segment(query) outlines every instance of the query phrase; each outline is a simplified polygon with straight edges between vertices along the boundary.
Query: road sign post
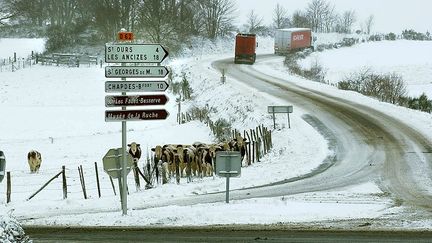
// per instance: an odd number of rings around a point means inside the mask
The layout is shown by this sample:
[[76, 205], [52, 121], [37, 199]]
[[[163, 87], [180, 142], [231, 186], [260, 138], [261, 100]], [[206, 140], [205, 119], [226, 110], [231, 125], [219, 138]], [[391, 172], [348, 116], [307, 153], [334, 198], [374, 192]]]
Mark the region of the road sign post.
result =
[[[122, 121], [122, 166], [121, 175], [118, 180], [121, 185], [121, 198], [123, 215], [127, 215], [127, 150], [127, 133], [127, 121], [154, 120], [166, 119], [169, 114], [166, 110], [127, 110], [125, 106], [156, 105], [160, 105], [165, 104], [168, 100], [165, 95], [143, 96], [128, 96], [126, 92], [144, 92], [165, 91], [169, 85], [164, 81], [153, 81], [155, 82], [139, 81], [127, 82], [125, 78], [165, 78], [169, 72], [167, 68], [159, 65], [168, 55], [167, 51], [161, 44], [141, 44], [131, 43], [134, 38], [134, 34], [123, 29], [118, 34], [117, 41], [122, 43], [107, 43], [105, 46], [105, 63], [121, 63], [121, 66], [107, 66], [105, 69], [105, 77], [110, 78], [121, 78], [121, 81], [106, 81], [105, 86], [105, 92], [121, 92], [121, 96], [106, 96], [105, 101], [106, 107], [121, 107], [121, 110], [117, 110], [105, 111], [105, 121], [109, 122], [114, 121]], [[126, 63], [155, 63], [159, 66], [126, 66]]]
[[[126, 178], [127, 174], [129, 173], [133, 166], [133, 158], [128, 152], [126, 156], [123, 148], [119, 148], [115, 149], [110, 149], [103, 158], [103, 167], [105, 172], [113, 178], [117, 178], [118, 179], [120, 194], [120, 198], [122, 205], [123, 214], [127, 213], [127, 207], [124, 207], [127, 203], [125, 195], [123, 195], [123, 191], [127, 192], [125, 188], [123, 188], [126, 183]], [[124, 174], [126, 171], [126, 176]], [[126, 208], [126, 212], [124, 211]]]
[[218, 151], [220, 152], [216, 152], [216, 173], [217, 175], [222, 177], [226, 177], [226, 203], [229, 203], [229, 186], [230, 178], [233, 177], [240, 177], [241, 173], [241, 156], [240, 152], [236, 151]]
[[268, 106], [268, 113], [271, 113], [273, 117], [274, 129], [276, 129], [275, 116], [276, 113], [287, 113], [288, 125], [290, 129], [290, 120], [289, 113], [292, 113], [293, 111], [293, 106]]

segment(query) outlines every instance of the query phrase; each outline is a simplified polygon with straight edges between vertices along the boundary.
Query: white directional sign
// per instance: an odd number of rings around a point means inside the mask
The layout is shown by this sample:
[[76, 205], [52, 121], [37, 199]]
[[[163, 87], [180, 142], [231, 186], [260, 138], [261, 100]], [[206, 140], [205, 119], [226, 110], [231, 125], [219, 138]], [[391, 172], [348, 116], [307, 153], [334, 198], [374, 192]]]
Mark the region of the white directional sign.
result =
[[108, 63], [161, 63], [168, 55], [168, 53], [161, 44], [121, 44], [107, 43], [105, 46], [105, 62]]
[[268, 106], [268, 113], [293, 113], [293, 106]]
[[105, 77], [110, 78], [119, 78], [123, 77], [128, 78], [163, 78], [167, 76], [169, 72], [167, 68], [164, 66], [106, 66], [105, 69]]
[[105, 84], [105, 92], [111, 93], [116, 92], [160, 92], [164, 91], [168, 88], [168, 84], [164, 81], [106, 81]]

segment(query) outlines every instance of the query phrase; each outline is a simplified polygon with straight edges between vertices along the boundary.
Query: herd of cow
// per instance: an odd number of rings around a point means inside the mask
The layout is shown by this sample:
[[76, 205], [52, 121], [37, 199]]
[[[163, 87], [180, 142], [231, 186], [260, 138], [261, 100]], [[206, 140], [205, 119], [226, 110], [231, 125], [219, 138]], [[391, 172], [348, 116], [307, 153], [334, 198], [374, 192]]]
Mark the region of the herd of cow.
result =
[[[240, 151], [242, 162], [246, 154], [246, 146], [248, 143], [245, 138], [242, 138], [239, 134], [235, 138], [230, 141], [212, 144], [207, 144], [199, 142], [196, 142], [190, 145], [176, 144], [172, 144], [158, 145], [150, 149], [153, 153], [154, 168], [160, 168], [163, 183], [167, 182], [178, 173], [180, 177], [187, 177], [188, 181], [192, 181], [192, 176], [198, 177], [213, 176], [215, 165], [216, 152], [221, 151]], [[129, 144], [129, 152], [136, 162], [140, 159], [141, 153], [140, 144], [133, 143]]]
[[162, 168], [162, 180], [167, 181], [176, 174], [178, 163], [178, 172], [182, 178], [185, 175], [190, 182], [193, 176], [200, 177], [209, 176], [213, 176], [215, 165], [216, 152], [221, 151], [240, 151], [242, 162], [246, 154], [246, 146], [248, 142], [238, 134], [236, 137], [230, 141], [212, 144], [207, 144], [199, 142], [196, 142], [191, 145], [172, 144], [158, 145], [151, 149], [154, 153], [154, 160], [156, 166], [160, 165]]
[[[153, 160], [154, 162], [154, 168], [160, 168], [162, 179], [164, 183], [168, 182], [170, 178], [179, 173], [181, 177], [187, 176], [188, 181], [192, 181], [192, 176], [200, 177], [213, 176], [215, 165], [216, 152], [221, 151], [240, 151], [242, 162], [246, 154], [246, 146], [249, 142], [239, 134], [236, 137], [229, 141], [220, 143], [208, 144], [196, 142], [191, 145], [173, 144], [158, 145], [151, 149], [154, 154]], [[32, 173], [38, 172], [41, 165], [42, 159], [41, 154], [35, 150], [31, 150], [28, 154], [28, 162], [31, 174]], [[130, 148], [128, 150], [135, 162], [138, 162], [141, 157], [142, 152], [139, 144], [133, 142], [127, 146]]]

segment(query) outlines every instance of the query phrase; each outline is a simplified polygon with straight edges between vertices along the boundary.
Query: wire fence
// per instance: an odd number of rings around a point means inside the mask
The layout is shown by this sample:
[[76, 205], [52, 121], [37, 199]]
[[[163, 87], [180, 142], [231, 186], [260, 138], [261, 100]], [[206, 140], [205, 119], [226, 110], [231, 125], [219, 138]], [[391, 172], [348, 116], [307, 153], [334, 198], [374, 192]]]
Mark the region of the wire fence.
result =
[[24, 57], [17, 57], [15, 52], [14, 57], [11, 57], [0, 59], [0, 72], [15, 72], [15, 71], [23, 69], [32, 67], [35, 63], [35, 56], [33, 52], [32, 53]]
[[[46, 168], [38, 173], [30, 173], [29, 171], [17, 170], [7, 171], [9, 175], [7, 179], [6, 187], [0, 187], [0, 200], [5, 201], [8, 203], [12, 201], [39, 200], [63, 200], [64, 195], [64, 180], [67, 192], [65, 198], [80, 199], [84, 199], [83, 194], [83, 184], [81, 183], [80, 174], [78, 168], [68, 167], [65, 166], [64, 172], [65, 176], [63, 181], [61, 174], [56, 178], [51, 181], [39, 192], [30, 199], [29, 198], [54, 176], [62, 172], [62, 168]], [[113, 187], [109, 176], [104, 172], [102, 167], [96, 163], [89, 166], [89, 164], [81, 165], [83, 177], [85, 178], [85, 192], [88, 198], [99, 198], [99, 192], [101, 196], [110, 196], [115, 195]], [[128, 175], [128, 185], [134, 185], [134, 178]], [[97, 172], [99, 181], [95, 178]], [[114, 183], [115, 188], [118, 183]], [[6, 198], [2, 197], [6, 194]], [[116, 192], [119, 190], [116, 187]]]
[[44, 65], [62, 66], [75, 67], [79, 67], [95, 65], [102, 65], [102, 61], [97, 56], [93, 56], [84, 54], [74, 54], [56, 53], [43, 55], [38, 53], [32, 52], [26, 56], [22, 57], [17, 57], [15, 52], [13, 57], [0, 58], [0, 72], [14, 72], [22, 69], [29, 68], [37, 64]]

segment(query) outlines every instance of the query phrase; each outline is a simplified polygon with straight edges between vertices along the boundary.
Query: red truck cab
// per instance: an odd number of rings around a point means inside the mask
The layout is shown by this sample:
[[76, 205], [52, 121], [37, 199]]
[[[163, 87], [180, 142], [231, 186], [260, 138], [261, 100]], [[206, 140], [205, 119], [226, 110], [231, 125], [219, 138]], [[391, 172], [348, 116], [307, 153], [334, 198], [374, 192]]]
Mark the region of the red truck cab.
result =
[[236, 35], [235, 52], [235, 54], [234, 63], [239, 64], [252, 64], [255, 62], [256, 58], [256, 48], [257, 44], [256, 39], [256, 35], [254, 34], [248, 34], [240, 33]]

